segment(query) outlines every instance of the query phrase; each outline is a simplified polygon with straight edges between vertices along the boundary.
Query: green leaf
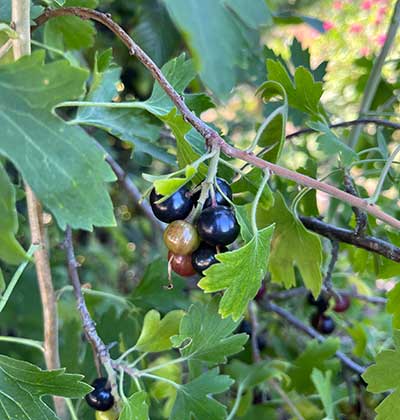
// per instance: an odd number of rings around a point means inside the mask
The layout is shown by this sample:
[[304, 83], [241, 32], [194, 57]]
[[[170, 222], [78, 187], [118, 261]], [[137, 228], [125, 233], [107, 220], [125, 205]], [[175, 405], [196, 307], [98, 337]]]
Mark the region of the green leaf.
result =
[[296, 282], [294, 270], [295, 264], [299, 270], [307, 289], [311, 290], [314, 296], [318, 296], [322, 283], [321, 262], [322, 264], [322, 247], [320, 239], [317, 235], [305, 229], [301, 222], [293, 216], [280, 193], [275, 193], [275, 205], [267, 210], [261, 208], [257, 215], [257, 221], [263, 226], [267, 226], [275, 222], [275, 229], [271, 244], [269, 267], [271, 274], [272, 281], [283, 285], [287, 288], [295, 286]]
[[216, 255], [220, 263], [215, 264], [204, 272], [204, 276], [197, 285], [207, 292], [215, 292], [225, 290], [220, 303], [219, 312], [223, 318], [232, 316], [234, 320], [238, 320], [245, 311], [250, 300], [254, 298], [267, 271], [270, 248], [270, 244], [274, 228], [273, 226], [268, 226], [260, 231], [245, 245], [237, 250]]
[[4, 278], [3, 272], [2, 271], [0, 267], [0, 296], [4, 292], [6, 288], [6, 284]]
[[292, 381], [292, 385], [298, 392], [305, 393], [309, 393], [313, 391], [313, 384], [311, 380], [311, 374], [314, 368], [316, 368], [323, 372], [330, 370], [336, 372], [338, 368], [338, 361], [334, 357], [335, 353], [339, 347], [339, 340], [337, 339], [330, 338], [321, 343], [315, 340], [308, 342], [305, 350], [294, 362], [288, 373]]
[[237, 327], [238, 323], [229, 318], [221, 319], [218, 313], [218, 304], [215, 298], [207, 305], [197, 303], [191, 306], [187, 314], [182, 318], [178, 335], [171, 338], [174, 347], [180, 347], [180, 351], [182, 356], [191, 360], [203, 361], [210, 364], [225, 363], [227, 357], [241, 351], [245, 342], [248, 338], [246, 334], [231, 334]]
[[180, 321], [184, 315], [184, 311], [178, 310], [172, 311], [166, 314], [162, 320], [161, 319], [160, 313], [155, 310], [150, 310], [145, 316], [141, 333], [135, 346], [136, 349], [143, 352], [158, 352], [168, 350], [172, 347], [170, 337], [178, 334]]
[[[100, 107], [80, 107], [72, 123], [76, 124], [94, 126], [104, 130], [123, 141], [127, 141], [135, 146], [135, 151], [146, 153], [157, 159], [169, 164], [175, 164], [175, 157], [168, 153], [165, 149], [158, 145], [160, 126], [158, 121], [144, 111], [137, 109], [127, 109]], [[93, 80], [85, 100], [91, 102], [111, 102], [113, 98], [117, 95], [117, 86], [120, 81], [121, 68], [111, 65], [110, 49], [102, 54], [95, 57]]]
[[91, 230], [93, 226], [111, 226], [115, 224], [112, 204], [104, 183], [115, 180], [115, 175], [105, 161], [103, 154], [82, 128], [68, 126], [59, 118], [51, 114], [51, 107], [60, 101], [77, 97], [83, 93], [84, 84], [88, 75], [87, 71], [71, 66], [67, 61], [59, 61], [44, 65], [44, 52], [40, 51], [15, 63], [0, 67], [0, 125], [3, 130], [0, 153], [12, 161], [38, 197], [53, 214], [62, 229], [68, 224], [75, 228]]
[[166, 289], [165, 286], [168, 285], [168, 273], [167, 264], [164, 258], [159, 258], [152, 262], [147, 268], [141, 280], [138, 285], [133, 291], [129, 299], [134, 304], [149, 310], [155, 307], [160, 311], [165, 313], [177, 308], [182, 309], [186, 309], [188, 305], [188, 301], [185, 295], [184, 290], [187, 283], [179, 276], [173, 273], [171, 279], [174, 285], [173, 289]]
[[[238, 181], [232, 184], [232, 189], [234, 193], [250, 193], [254, 197], [257, 193], [261, 182], [264, 176], [264, 172], [259, 168], [253, 168], [251, 171], [240, 177]], [[259, 205], [267, 209], [274, 204], [274, 198], [272, 192], [270, 188], [267, 183], [263, 190], [260, 198]], [[251, 199], [252, 202], [254, 198]]]
[[270, 379], [275, 378], [280, 380], [283, 379], [288, 380], [287, 375], [283, 371], [276, 368], [273, 361], [263, 361], [250, 365], [247, 364], [239, 360], [234, 360], [223, 370], [233, 378], [234, 378], [236, 383], [241, 386], [243, 390], [251, 388]]
[[268, 117], [264, 121], [259, 128], [255, 140], [260, 147], [268, 147], [270, 150], [261, 155], [262, 158], [271, 162], [276, 162], [279, 158], [285, 141], [288, 110], [288, 103], [286, 93], [281, 84], [273, 81], [267, 81], [261, 85], [257, 92], [266, 102], [277, 96], [281, 98], [283, 102], [279, 107], [272, 111]]
[[318, 369], [314, 368], [311, 375], [312, 382], [317, 390], [322, 402], [326, 415], [326, 417], [322, 420], [335, 420], [334, 413], [334, 407], [332, 399], [332, 388], [331, 390], [332, 372], [326, 370], [325, 375]]
[[184, 385], [180, 385], [177, 391], [177, 398], [171, 413], [170, 420], [190, 420], [193, 418], [197, 420], [201, 420], [209, 418], [215, 420], [221, 420], [226, 419], [226, 408], [212, 397], [213, 394], [219, 394], [229, 389], [233, 382], [227, 375], [218, 375], [218, 369], [213, 369], [203, 374], [192, 381]]
[[400, 304], [399, 306], [400, 298], [400, 283], [397, 283], [387, 294], [387, 301], [386, 310], [388, 313], [393, 315], [392, 323], [394, 329], [400, 329]]
[[267, 59], [267, 66], [268, 78], [282, 85], [287, 94], [288, 102], [290, 106], [320, 119], [324, 119], [322, 106], [320, 105], [320, 101], [323, 91], [322, 82], [315, 82], [311, 73], [305, 67], [300, 67], [296, 68], [293, 81], [283, 65], [278, 61]]
[[200, 8], [197, 0], [164, 0], [171, 17], [184, 37], [200, 72], [200, 76], [205, 84], [218, 96], [225, 97], [237, 83], [237, 67], [246, 68], [249, 64], [249, 60], [258, 42], [258, 30], [260, 25], [267, 25], [271, 23], [271, 15], [264, 0], [253, 0], [249, 2], [245, 0], [203, 0]]
[[1, 259], [8, 263], [17, 265], [27, 258], [25, 251], [18, 242], [15, 237], [18, 230], [18, 221], [17, 212], [15, 206], [16, 202], [15, 191], [14, 187], [1, 163], [0, 164], [0, 234], [0, 259]]
[[5, 419], [38, 420], [58, 420], [58, 418], [48, 406], [42, 401], [42, 397], [46, 395], [55, 395], [70, 398], [81, 398], [93, 389], [81, 381], [84, 376], [64, 373], [64, 369], [49, 371], [44, 371], [32, 364], [0, 355], [0, 418]]
[[329, 126], [323, 123], [317, 122], [309, 122], [307, 125], [314, 130], [323, 133], [317, 139], [318, 149], [324, 152], [328, 156], [336, 156], [342, 161], [345, 166], [347, 166], [354, 161], [358, 159], [357, 153], [342, 141], [330, 130]]
[[400, 393], [399, 389], [400, 377], [400, 330], [394, 330], [395, 350], [384, 350], [376, 356], [376, 363], [368, 368], [362, 376], [368, 384], [367, 390], [373, 393], [392, 392], [378, 406], [375, 410], [377, 414], [376, 420], [396, 420], [400, 409]]
[[147, 395], [145, 391], [139, 391], [130, 396], [127, 403], [124, 403], [121, 413], [118, 420], [149, 420], [149, 409], [148, 405], [146, 401]]
[[[198, 170], [194, 166], [188, 165], [185, 169], [185, 177], [174, 177], [166, 178], [164, 177], [160, 179], [154, 180], [154, 186], [158, 194], [165, 196], [169, 196], [176, 192], [180, 188], [187, 183], [194, 177]], [[145, 174], [142, 175], [146, 180]]]
[[352, 326], [346, 329], [349, 334], [353, 340], [355, 344], [353, 349], [353, 353], [358, 357], [364, 356], [368, 341], [368, 337], [364, 327], [362, 323], [358, 322], [353, 322]]
[[[150, 387], [150, 393], [152, 397], [157, 400], [166, 400], [163, 406], [163, 415], [167, 418], [169, 418], [171, 412], [176, 399], [177, 391], [176, 387], [169, 383], [161, 381], [154, 381]], [[180, 384], [182, 380], [182, 365], [179, 363], [174, 363], [166, 364], [172, 361], [171, 356], [164, 356], [156, 359], [156, 360], [149, 364], [149, 368], [157, 367], [155, 366], [163, 364], [165, 365], [153, 371], [153, 374], [170, 380], [178, 384]]]

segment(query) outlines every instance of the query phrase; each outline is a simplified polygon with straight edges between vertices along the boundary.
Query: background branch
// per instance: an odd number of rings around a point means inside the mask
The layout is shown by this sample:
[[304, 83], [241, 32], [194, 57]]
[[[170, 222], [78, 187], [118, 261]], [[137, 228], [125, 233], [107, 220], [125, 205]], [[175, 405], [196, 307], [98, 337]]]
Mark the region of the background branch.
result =
[[[325, 338], [315, 330], [311, 327], [303, 323], [297, 318], [289, 312], [272, 302], [265, 302], [263, 307], [267, 310], [275, 313], [282, 318], [286, 320], [289, 324], [293, 326], [300, 331], [313, 338], [320, 342], [324, 342]], [[337, 358], [341, 360], [344, 365], [355, 372], [360, 375], [364, 372], [366, 368], [364, 366], [360, 365], [351, 359], [341, 351], [336, 351], [335, 354]]]
[[206, 124], [189, 109], [185, 102], [183, 97], [176, 91], [153, 61], [116, 22], [113, 21], [109, 15], [95, 10], [85, 8], [73, 7], [67, 8], [60, 8], [52, 10], [48, 9], [34, 21], [39, 26], [54, 17], [68, 15], [72, 15], [77, 16], [83, 19], [91, 19], [101, 23], [112, 31], [127, 47], [131, 55], [135, 55], [145, 67], [149, 70], [153, 77], [160, 85], [181, 113], [186, 121], [190, 124], [202, 135], [206, 142], [207, 146], [213, 145], [220, 148], [225, 155], [242, 160], [262, 169], [268, 169], [276, 175], [293, 181], [301, 185], [322, 191], [342, 201], [346, 202], [352, 206], [361, 208], [375, 217], [396, 228], [400, 229], [400, 221], [382, 211], [376, 206], [368, 203], [359, 197], [355, 197], [333, 186], [259, 158], [252, 153], [237, 149], [225, 142], [217, 132]]
[[300, 220], [306, 228], [315, 232], [332, 240], [336, 240], [353, 245], [360, 248], [379, 254], [395, 262], [400, 262], [400, 248], [384, 240], [370, 236], [359, 237], [354, 231], [335, 226], [324, 222], [316, 217], [310, 217], [300, 216]]

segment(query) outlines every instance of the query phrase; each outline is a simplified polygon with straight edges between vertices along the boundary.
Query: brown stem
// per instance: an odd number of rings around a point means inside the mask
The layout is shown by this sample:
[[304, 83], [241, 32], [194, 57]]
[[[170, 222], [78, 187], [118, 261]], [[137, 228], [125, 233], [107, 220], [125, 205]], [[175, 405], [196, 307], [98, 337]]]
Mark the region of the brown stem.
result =
[[338, 241], [335, 240], [330, 242], [332, 243], [331, 258], [328, 267], [328, 268], [323, 281], [323, 285], [328, 295], [333, 297], [340, 301], [340, 297], [336, 291], [333, 284], [332, 279], [334, 268], [338, 258], [339, 249], [339, 245]]
[[[44, 354], [47, 369], [52, 370], [60, 368], [59, 348], [58, 337], [58, 319], [56, 299], [53, 285], [48, 252], [45, 229], [43, 225], [43, 214], [40, 203], [29, 186], [25, 183], [25, 188], [31, 236], [31, 243], [38, 245], [38, 247], [34, 254], [35, 265], [42, 305], [44, 330]], [[59, 417], [64, 418], [66, 414], [66, 409], [64, 399], [55, 397], [54, 399], [56, 411]]]
[[72, 15], [77, 16], [83, 19], [91, 19], [101, 23], [112, 31], [127, 47], [131, 55], [135, 55], [145, 67], [149, 70], [153, 77], [170, 98], [177, 108], [182, 114], [185, 120], [193, 126], [204, 138], [208, 146], [213, 145], [220, 148], [227, 156], [251, 163], [254, 166], [264, 169], [268, 168], [270, 171], [278, 176], [291, 180], [301, 185], [322, 191], [342, 201], [346, 202], [352, 206], [360, 208], [395, 228], [400, 229], [400, 221], [380, 210], [377, 206], [369, 204], [364, 200], [342, 191], [335, 187], [302, 174], [295, 172], [259, 158], [252, 153], [237, 149], [231, 145], [227, 144], [217, 132], [206, 124], [189, 109], [185, 102], [183, 97], [178, 94], [153, 61], [134, 41], [118, 24], [111, 19], [110, 15], [91, 9], [76, 7], [71, 7], [67, 8], [60, 8], [53, 10], [48, 9], [40, 16], [35, 21], [38, 26], [43, 24], [50, 19], [57, 16]]
[[[352, 207], [352, 209], [356, 219], [356, 226], [354, 230], [356, 236], [363, 236], [367, 227], [368, 219], [366, 213], [362, 211], [356, 207]], [[345, 172], [344, 177], [344, 184], [346, 192], [347, 192], [355, 196], [359, 196], [354, 181], [349, 173]]]
[[111, 358], [107, 347], [97, 333], [96, 326], [88, 310], [82, 291], [78, 271], [79, 264], [76, 260], [73, 244], [72, 233], [71, 227], [67, 226], [64, 245], [66, 250], [68, 271], [73, 288], [77, 304], [77, 308], [79, 312], [86, 338], [92, 347], [94, 353], [107, 371], [113, 394], [117, 401], [119, 400], [117, 383], [115, 373], [111, 365]]

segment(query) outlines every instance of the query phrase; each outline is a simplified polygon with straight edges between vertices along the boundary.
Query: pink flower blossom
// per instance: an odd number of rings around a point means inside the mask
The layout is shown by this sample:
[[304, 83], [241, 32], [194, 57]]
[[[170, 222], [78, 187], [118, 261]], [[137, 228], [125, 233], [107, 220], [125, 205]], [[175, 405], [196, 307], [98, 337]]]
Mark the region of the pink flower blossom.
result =
[[337, 0], [338, 1], [334, 1], [333, 6], [334, 9], [339, 10], [343, 8], [343, 3], [341, 1]]
[[381, 46], [383, 46], [385, 43], [387, 38], [386, 34], [382, 34], [377, 37], [377, 43]]
[[362, 4], [361, 3], [361, 8], [365, 10], [367, 10], [371, 9], [371, 8], [373, 4], [371, 0], [364, 0]]
[[362, 24], [358, 23], [353, 23], [350, 27], [350, 32], [353, 33], [360, 33], [363, 31], [363, 27], [364, 28]]
[[323, 24], [323, 29], [326, 31], [328, 31], [334, 28], [335, 26], [332, 22], [328, 21], [324, 21]]
[[364, 57], [364, 56], [368, 56], [369, 54], [369, 48], [365, 46], [361, 48], [360, 51], [360, 55]]

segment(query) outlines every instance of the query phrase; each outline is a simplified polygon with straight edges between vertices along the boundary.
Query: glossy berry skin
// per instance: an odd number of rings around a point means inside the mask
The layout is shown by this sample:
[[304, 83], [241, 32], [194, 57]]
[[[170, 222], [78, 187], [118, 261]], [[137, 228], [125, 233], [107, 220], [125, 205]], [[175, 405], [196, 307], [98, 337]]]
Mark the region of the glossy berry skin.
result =
[[189, 188], [185, 186], [183, 186], [171, 196], [160, 204], [156, 202], [164, 197], [156, 193], [155, 189], [152, 190], [150, 196], [150, 202], [154, 215], [160, 220], [166, 223], [170, 223], [176, 220], [185, 219], [192, 210], [194, 201], [191, 195]]
[[200, 236], [203, 240], [211, 245], [229, 245], [236, 239], [239, 233], [240, 229], [233, 210], [224, 206], [207, 207], [203, 210], [199, 218], [197, 228]]
[[334, 311], [338, 313], [344, 312], [347, 311], [351, 304], [351, 301], [349, 296], [345, 295], [340, 295], [340, 300], [335, 300], [335, 305], [333, 308]]
[[249, 335], [250, 337], [252, 334], [252, 327], [250, 322], [245, 319], [243, 319], [239, 325], [237, 331], [237, 333], [245, 333]]
[[[230, 186], [227, 182], [227, 181], [221, 178], [216, 178], [216, 181], [219, 187], [225, 195], [226, 196], [231, 200], [232, 200], [232, 191]], [[230, 204], [222, 195], [216, 187], [214, 187], [216, 205], [220, 205], [229, 206]], [[205, 202], [204, 207], [208, 207], [212, 206], [211, 194], [209, 192], [209, 196]]]
[[193, 276], [196, 272], [192, 264], [192, 255], [178, 255], [174, 254], [169, 250], [168, 256], [168, 260], [170, 264], [173, 271], [181, 276], [186, 277]]
[[92, 384], [94, 390], [88, 394], [87, 394], [85, 398], [88, 405], [98, 411], [108, 411], [113, 407], [114, 403], [114, 398], [111, 393], [111, 389], [107, 382], [107, 378], [97, 378]]
[[217, 253], [223, 253], [227, 251], [227, 247], [220, 247], [219, 252], [216, 247], [203, 242], [196, 251], [193, 252], [192, 257], [192, 264], [195, 271], [200, 274], [203, 274], [204, 271], [214, 264], [220, 262], [216, 258]]
[[311, 324], [316, 330], [322, 334], [328, 335], [332, 333], [335, 329], [335, 325], [334, 321], [331, 317], [321, 313], [316, 312], [311, 318]]
[[187, 222], [182, 220], [178, 220], [171, 223], [164, 232], [164, 241], [167, 247], [173, 254], [178, 255], [186, 255], [190, 254], [197, 249], [200, 243], [199, 236], [194, 226]]
[[316, 300], [310, 292], [307, 296], [307, 300], [309, 304], [316, 307], [318, 311], [318, 312], [322, 313], [326, 311], [328, 309], [329, 305], [329, 300], [321, 293]]

